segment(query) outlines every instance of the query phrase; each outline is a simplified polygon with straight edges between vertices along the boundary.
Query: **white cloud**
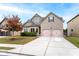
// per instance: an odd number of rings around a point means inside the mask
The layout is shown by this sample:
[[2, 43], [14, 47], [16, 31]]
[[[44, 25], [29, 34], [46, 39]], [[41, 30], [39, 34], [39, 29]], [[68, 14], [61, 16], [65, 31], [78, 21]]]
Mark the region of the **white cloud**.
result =
[[[7, 6], [7, 5], [0, 4], [0, 10], [2, 10], [2, 11], [14, 12], [18, 14], [26, 14], [28, 16], [28, 15], [32, 15], [36, 13], [40, 14], [41, 16], [45, 16], [46, 14], [50, 12], [48, 10], [44, 10], [45, 9], [39, 6], [36, 6], [36, 5], [32, 5], [32, 8], [31, 9], [29, 8], [24, 9], [24, 8], [16, 7], [16, 6]], [[35, 7], [36, 9], [34, 9], [33, 7]], [[32, 9], [33, 8], [33, 9]]]
[[14, 6], [12, 6], [0, 5], [0, 10], [4, 11], [15, 12], [20, 14], [21, 13], [26, 13], [27, 14], [32, 13], [34, 12], [28, 9], [19, 8]]
[[0, 5], [0, 10], [9, 11], [21, 12], [22, 12], [22, 11], [15, 7], [8, 6]]

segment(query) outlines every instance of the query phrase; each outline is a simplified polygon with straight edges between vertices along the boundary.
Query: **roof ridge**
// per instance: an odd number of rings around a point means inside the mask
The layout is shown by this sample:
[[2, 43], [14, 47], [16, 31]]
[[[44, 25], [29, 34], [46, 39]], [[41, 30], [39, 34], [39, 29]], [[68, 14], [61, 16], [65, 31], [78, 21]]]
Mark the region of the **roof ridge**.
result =
[[31, 19], [31, 20], [37, 15], [42, 18], [37, 12], [35, 15], [34, 13], [34, 15]]

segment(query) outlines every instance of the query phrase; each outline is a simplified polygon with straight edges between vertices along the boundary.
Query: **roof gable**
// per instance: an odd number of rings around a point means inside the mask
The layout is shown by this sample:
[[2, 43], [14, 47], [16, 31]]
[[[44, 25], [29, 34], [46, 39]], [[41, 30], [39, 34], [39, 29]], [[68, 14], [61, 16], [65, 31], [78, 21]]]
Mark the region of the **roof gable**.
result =
[[1, 24], [6, 20], [7, 20], [6, 16], [0, 23]]
[[[39, 26], [37, 25], [30, 20], [29, 19], [26, 23], [25, 22], [23, 26]], [[30, 25], [27, 25], [28, 24]]]
[[[24, 23], [24, 25], [28, 23], [32, 23], [34, 25], [39, 26], [41, 22], [43, 19], [41, 16], [36, 13], [31, 19]], [[35, 16], [36, 17], [42, 18], [38, 20], [40, 21], [37, 20], [34, 20]], [[36, 22], [33, 21], [38, 21], [37, 25]]]
[[[33, 23], [33, 25], [40, 25], [48, 16], [52, 14], [58, 18], [63, 22], [64, 22], [62, 18], [63, 17], [60, 17], [51, 12], [45, 17], [42, 17], [36, 13], [31, 19], [24, 23], [24, 25], [28, 23], [29, 22]], [[42, 18], [39, 23], [40, 24], [35, 24], [34, 20], [32, 20], [36, 17], [38, 17]], [[36, 21], [37, 21], [37, 20], [36, 19]]]
[[68, 23], [72, 21], [74, 19], [79, 16], [79, 14], [77, 14], [77, 15], [67, 22]]
[[53, 15], [60, 19], [63, 23], [64, 22], [63, 18], [58, 16], [55, 14], [51, 12], [45, 17], [44, 18], [43, 22], [49, 15], [50, 17], [51, 13]]
[[43, 18], [41, 16], [36, 13], [31, 19], [31, 20], [36, 17], [40, 17]]
[[33, 23], [38, 24], [36, 25], [40, 25], [40, 24], [43, 19], [43, 17], [39, 16], [41, 15], [35, 14], [31, 19]]

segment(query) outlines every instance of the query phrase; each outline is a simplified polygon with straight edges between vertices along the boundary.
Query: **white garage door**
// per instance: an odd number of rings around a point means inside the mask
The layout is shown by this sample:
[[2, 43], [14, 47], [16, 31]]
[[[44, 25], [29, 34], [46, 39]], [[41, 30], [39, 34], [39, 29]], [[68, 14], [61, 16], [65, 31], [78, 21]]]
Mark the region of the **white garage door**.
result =
[[55, 37], [62, 37], [63, 35], [63, 34], [62, 30], [53, 30], [52, 32], [52, 36]]
[[50, 36], [51, 34], [50, 30], [43, 30], [41, 34], [43, 36]]
[[47, 36], [58, 37], [62, 37], [63, 35], [63, 34], [62, 30], [42, 30], [44, 31], [40, 34], [43, 36]]

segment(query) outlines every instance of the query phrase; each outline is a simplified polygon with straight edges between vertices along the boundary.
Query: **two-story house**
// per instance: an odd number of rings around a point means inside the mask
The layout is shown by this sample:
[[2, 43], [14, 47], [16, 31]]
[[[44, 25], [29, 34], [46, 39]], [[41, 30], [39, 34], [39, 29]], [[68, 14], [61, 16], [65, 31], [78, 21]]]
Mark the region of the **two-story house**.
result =
[[55, 14], [51, 12], [45, 17], [41, 17], [40, 15], [36, 14], [30, 19], [26, 22], [25, 22], [23, 26], [24, 26], [24, 31], [31, 32], [37, 32], [38, 35], [47, 36], [63, 36], [63, 22], [64, 22], [62, 18], [63, 17], [60, 17]]
[[68, 32], [67, 30], [68, 36], [79, 36], [79, 14], [77, 15], [67, 22], [67, 26]]

